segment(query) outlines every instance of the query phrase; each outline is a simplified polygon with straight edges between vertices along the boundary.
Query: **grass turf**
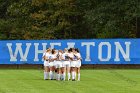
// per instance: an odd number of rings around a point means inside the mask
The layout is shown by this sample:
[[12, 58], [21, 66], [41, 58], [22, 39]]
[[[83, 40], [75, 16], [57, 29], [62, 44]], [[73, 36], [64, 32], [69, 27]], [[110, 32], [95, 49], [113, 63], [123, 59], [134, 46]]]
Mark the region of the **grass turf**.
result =
[[43, 80], [43, 71], [39, 70], [0, 70], [0, 93], [140, 93], [140, 70], [81, 70], [81, 81], [57, 81]]

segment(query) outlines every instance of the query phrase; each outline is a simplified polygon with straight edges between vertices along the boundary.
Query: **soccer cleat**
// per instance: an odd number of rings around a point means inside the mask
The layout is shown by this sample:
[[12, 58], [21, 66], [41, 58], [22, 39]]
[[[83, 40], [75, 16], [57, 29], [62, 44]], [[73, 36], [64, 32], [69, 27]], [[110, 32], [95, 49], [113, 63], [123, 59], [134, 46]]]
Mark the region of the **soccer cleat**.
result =
[[64, 81], [64, 78], [61, 78], [61, 81]]
[[43, 79], [46, 80], [50, 80], [48, 79]]
[[72, 81], [75, 81], [75, 79], [72, 79]]

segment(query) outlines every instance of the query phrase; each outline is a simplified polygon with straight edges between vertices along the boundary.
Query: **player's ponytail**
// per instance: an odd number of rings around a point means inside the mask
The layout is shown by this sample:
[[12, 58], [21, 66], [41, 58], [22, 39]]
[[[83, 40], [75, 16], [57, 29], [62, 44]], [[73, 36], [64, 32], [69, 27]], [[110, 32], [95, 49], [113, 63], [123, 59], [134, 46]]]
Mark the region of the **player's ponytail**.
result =
[[52, 54], [56, 53], [55, 52], [55, 49], [52, 49]]

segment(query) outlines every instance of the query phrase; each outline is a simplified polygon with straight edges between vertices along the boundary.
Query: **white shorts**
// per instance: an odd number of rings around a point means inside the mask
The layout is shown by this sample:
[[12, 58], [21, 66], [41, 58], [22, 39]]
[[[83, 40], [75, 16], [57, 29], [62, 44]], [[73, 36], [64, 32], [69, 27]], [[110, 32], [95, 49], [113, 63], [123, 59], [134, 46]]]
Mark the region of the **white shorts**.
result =
[[63, 61], [62, 65], [63, 63], [63, 67], [71, 67], [70, 61]]
[[62, 62], [60, 61], [55, 61], [55, 68], [62, 68]]
[[54, 62], [49, 62], [49, 67], [50, 67], [54, 66]]
[[71, 61], [71, 65], [70, 63], [71, 67], [76, 67], [77, 61]]
[[78, 68], [81, 67], [81, 61], [77, 61], [76, 64], [77, 69]]
[[48, 61], [44, 61], [44, 66], [49, 66], [49, 62]]

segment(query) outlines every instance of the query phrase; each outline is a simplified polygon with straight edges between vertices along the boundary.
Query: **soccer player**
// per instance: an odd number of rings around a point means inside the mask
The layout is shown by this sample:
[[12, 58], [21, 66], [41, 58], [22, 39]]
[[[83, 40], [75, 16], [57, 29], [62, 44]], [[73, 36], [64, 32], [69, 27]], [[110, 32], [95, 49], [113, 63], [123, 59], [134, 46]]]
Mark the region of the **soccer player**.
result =
[[54, 65], [56, 64], [54, 64], [57, 58], [57, 53], [55, 49], [52, 49], [51, 54], [49, 58], [49, 62], [50, 72], [50, 79], [53, 80], [54, 78], [54, 74], [55, 69]]
[[65, 80], [66, 76], [66, 72], [68, 77], [68, 82], [70, 79], [70, 63], [68, 55], [69, 55], [68, 50], [69, 49], [64, 49], [64, 53], [62, 55], [62, 69], [61, 67], [62, 71], [63, 80]]
[[71, 64], [71, 71], [72, 77], [72, 81], [75, 81], [76, 73], [76, 57], [74, 55], [75, 49], [74, 48], [70, 48], [69, 50], [69, 54], [68, 57], [69, 55], [69, 60]]
[[[78, 79], [76, 80], [80, 81], [80, 73], [81, 61], [82, 60], [81, 55], [78, 48], [76, 48], [74, 53], [74, 57], [75, 56], [77, 60], [75, 61], [77, 61], [76, 64], [76, 71], [78, 75]], [[76, 75], [75, 74], [75, 76], [76, 76]]]
[[61, 72], [62, 64], [61, 60], [63, 51], [62, 50], [58, 50], [57, 54], [57, 58], [55, 62], [55, 67], [57, 71], [56, 81], [57, 79], [59, 81], [60, 80]]
[[44, 80], [48, 80], [49, 72], [50, 71], [49, 68], [49, 58], [51, 50], [49, 47], [43, 54], [44, 64]]

